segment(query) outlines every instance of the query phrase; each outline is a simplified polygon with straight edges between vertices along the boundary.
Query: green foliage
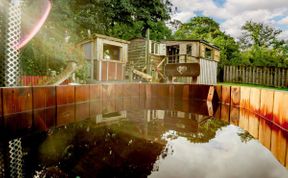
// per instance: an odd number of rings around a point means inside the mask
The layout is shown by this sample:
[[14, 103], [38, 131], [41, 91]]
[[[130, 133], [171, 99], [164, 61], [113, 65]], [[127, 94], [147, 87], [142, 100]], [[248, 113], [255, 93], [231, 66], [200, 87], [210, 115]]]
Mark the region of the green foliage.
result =
[[[151, 28], [151, 39], [159, 40], [162, 39], [169, 38], [171, 34], [170, 29], [165, 25], [164, 21], [169, 19], [172, 5], [170, 1], [156, 0], [148, 1], [144, 0], [63, 0], [52, 0], [52, 10], [47, 20], [39, 33], [22, 51], [21, 61], [23, 73], [31, 75], [45, 75], [48, 69], [59, 71], [64, 68], [67, 60], [74, 58], [72, 53], [66, 50], [65, 38], [69, 38], [70, 42], [75, 43], [88, 36], [88, 29], [90, 34], [97, 33], [116, 37], [128, 40], [135, 37], [144, 37], [147, 29]], [[25, 6], [28, 10], [34, 7], [32, 5]], [[80, 75], [78, 71], [79, 76], [84, 77], [84, 74]]]
[[240, 54], [239, 53], [239, 46], [232, 37], [226, 34], [220, 30], [219, 24], [212, 19], [208, 17], [197, 17], [193, 18], [187, 23], [182, 24], [180, 28], [175, 32], [174, 38], [177, 39], [203, 39], [208, 41], [214, 44], [220, 48], [221, 50], [221, 54], [220, 67], [225, 64], [230, 64], [237, 61], [238, 58]]
[[267, 66], [284, 67], [288, 67], [288, 51], [287, 44], [284, 40], [280, 40], [276, 37], [281, 33], [281, 30], [278, 30], [268, 25], [261, 23], [257, 23], [249, 21], [242, 27], [243, 32], [242, 36], [240, 40], [242, 51], [239, 63], [241, 64], [259, 66]]

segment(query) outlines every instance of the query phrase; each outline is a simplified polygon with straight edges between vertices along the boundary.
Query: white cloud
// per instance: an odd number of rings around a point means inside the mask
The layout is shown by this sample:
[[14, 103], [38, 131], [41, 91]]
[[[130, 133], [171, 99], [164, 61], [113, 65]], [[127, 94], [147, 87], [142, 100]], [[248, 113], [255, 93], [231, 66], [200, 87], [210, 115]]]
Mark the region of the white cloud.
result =
[[[219, 19], [220, 19], [224, 22], [220, 24], [222, 30], [236, 38], [241, 35], [241, 27], [246, 21], [251, 20], [257, 22], [261, 22], [272, 25], [276, 28], [281, 25], [288, 25], [288, 0], [228, 0], [221, 6], [217, 6], [213, 0], [172, 0], [172, 3], [178, 8], [178, 12], [172, 18], [177, 19], [183, 22], [186, 22], [193, 17], [194, 17], [197, 12], [201, 12], [203, 15]], [[280, 38], [287, 37], [286, 33], [288, 32], [284, 31]], [[277, 18], [275, 17], [282, 17], [282, 16], [287, 18]]]

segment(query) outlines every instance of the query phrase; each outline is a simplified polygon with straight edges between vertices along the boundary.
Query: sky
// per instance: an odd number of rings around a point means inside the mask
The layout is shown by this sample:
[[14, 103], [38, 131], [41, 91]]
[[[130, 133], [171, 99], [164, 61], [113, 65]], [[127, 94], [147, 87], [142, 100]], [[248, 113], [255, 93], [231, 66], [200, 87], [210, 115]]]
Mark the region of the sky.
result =
[[221, 30], [225, 31], [228, 34], [237, 39], [241, 36], [241, 26], [247, 21], [251, 20], [255, 22], [261, 22], [272, 26], [283, 31], [279, 36], [280, 39], [288, 40], [288, 0], [170, 0], [176, 8], [177, 6], [177, 10], [172, 18], [179, 20], [184, 23], [188, 21], [193, 17], [198, 16], [207, 16], [212, 18], [220, 24]]

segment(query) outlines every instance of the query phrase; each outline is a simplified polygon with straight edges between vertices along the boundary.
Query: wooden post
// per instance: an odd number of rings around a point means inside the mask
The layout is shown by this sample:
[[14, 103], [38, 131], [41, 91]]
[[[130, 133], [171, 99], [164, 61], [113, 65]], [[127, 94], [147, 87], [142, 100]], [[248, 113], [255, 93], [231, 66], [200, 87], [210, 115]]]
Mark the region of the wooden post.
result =
[[146, 60], [147, 70], [147, 74], [151, 75], [151, 63], [150, 59], [151, 61], [150, 56], [150, 32], [149, 27], [146, 32]]
[[286, 69], [282, 68], [281, 79], [281, 86], [284, 87], [285, 87], [285, 70]]

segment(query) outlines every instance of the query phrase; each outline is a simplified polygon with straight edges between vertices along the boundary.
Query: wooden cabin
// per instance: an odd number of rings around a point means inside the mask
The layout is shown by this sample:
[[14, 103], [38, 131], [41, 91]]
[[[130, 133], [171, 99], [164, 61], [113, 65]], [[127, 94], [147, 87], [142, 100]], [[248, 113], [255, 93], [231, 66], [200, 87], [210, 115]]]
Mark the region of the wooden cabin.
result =
[[[175, 65], [175, 70], [177, 70], [179, 74], [174, 76], [176, 82], [194, 83], [203, 84], [217, 84], [217, 66], [220, 59], [220, 49], [217, 47], [204, 40], [179, 40], [173, 41], [165, 41], [167, 51], [166, 55], [167, 59], [167, 63], [166, 68]], [[195, 70], [195, 72], [190, 71], [189, 75], [182, 75], [180, 69], [185, 70]], [[199, 72], [195, 64], [199, 64]], [[186, 66], [183, 64], [191, 64], [192, 66], [188, 65]], [[167, 72], [166, 75], [170, 75]]]
[[[149, 40], [149, 44], [148, 46], [148, 41], [144, 38], [135, 38], [130, 40], [130, 44], [128, 46], [128, 53], [129, 69], [132, 65], [135, 70], [144, 72], [144, 71], [150, 75], [152, 75], [154, 79], [159, 78], [158, 74], [162, 71], [163, 73], [163, 68], [162, 66], [158, 66], [166, 57], [166, 45], [162, 43], [151, 40]], [[158, 72], [155, 71], [158, 70]]]
[[79, 45], [83, 50], [86, 59], [89, 65], [89, 77], [91, 81], [109, 81], [124, 80], [125, 67], [128, 60], [128, 46], [129, 42], [124, 40], [103, 35], [96, 34], [91, 37], [80, 42]]

